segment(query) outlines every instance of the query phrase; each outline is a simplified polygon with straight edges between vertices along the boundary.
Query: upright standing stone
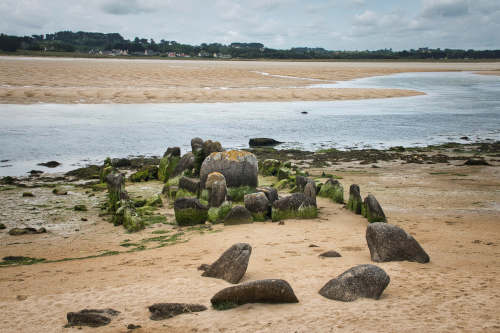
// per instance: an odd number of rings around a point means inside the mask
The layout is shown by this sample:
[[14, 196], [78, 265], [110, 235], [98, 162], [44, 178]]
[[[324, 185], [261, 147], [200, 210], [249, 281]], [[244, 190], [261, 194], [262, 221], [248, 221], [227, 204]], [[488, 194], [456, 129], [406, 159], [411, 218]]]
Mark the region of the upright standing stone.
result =
[[233, 245], [222, 254], [220, 258], [211, 265], [208, 266], [202, 276], [207, 277], [212, 277], [222, 279], [234, 284], [238, 283], [244, 275], [247, 269], [249, 260], [252, 250], [251, 244], [243, 243], [238, 243]]
[[167, 182], [173, 175], [174, 171], [179, 163], [180, 157], [180, 147], [169, 147], [160, 161], [158, 172], [158, 178], [160, 181]]
[[369, 194], [365, 199], [362, 208], [362, 215], [367, 218], [370, 223], [377, 222], [386, 222], [386, 217], [380, 205], [376, 199], [373, 195]]
[[360, 193], [360, 189], [358, 185], [353, 183], [350, 187], [349, 192], [349, 197], [347, 205], [347, 208], [357, 214], [361, 214], [362, 206], [363, 204], [362, 199]]

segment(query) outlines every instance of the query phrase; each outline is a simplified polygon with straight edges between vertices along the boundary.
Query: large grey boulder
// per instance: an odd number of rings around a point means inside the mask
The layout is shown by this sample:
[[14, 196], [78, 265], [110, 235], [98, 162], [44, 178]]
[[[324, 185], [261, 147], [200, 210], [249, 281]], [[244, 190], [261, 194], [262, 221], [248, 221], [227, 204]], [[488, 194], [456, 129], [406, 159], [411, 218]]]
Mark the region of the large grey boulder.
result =
[[178, 315], [185, 313], [199, 312], [207, 310], [207, 306], [197, 304], [175, 303], [157, 303], [149, 306], [149, 310], [151, 313], [150, 320], [161, 320], [171, 318]]
[[179, 181], [178, 188], [183, 189], [195, 194], [198, 194], [200, 190], [200, 180], [196, 178], [190, 178], [183, 176], [179, 179]]
[[363, 202], [361, 197], [360, 190], [359, 186], [357, 184], [353, 184], [350, 186], [349, 193], [349, 197], [347, 205], [347, 208], [356, 214], [361, 214]]
[[244, 283], [239, 285], [226, 288], [215, 294], [211, 299], [212, 305], [216, 308], [220, 306], [232, 307], [248, 303], [298, 303], [298, 300], [290, 284], [284, 280], [278, 279], [267, 279], [265, 280], [260, 280]]
[[253, 248], [247, 243], [238, 243], [233, 245], [223, 253], [219, 259], [210, 265], [203, 265], [205, 270], [202, 276], [222, 279], [228, 282], [235, 284], [239, 282], [244, 275], [247, 269], [250, 256]]
[[206, 157], [201, 166], [200, 177], [203, 188], [209, 174], [213, 172], [219, 172], [224, 175], [228, 187], [250, 186], [255, 188], [258, 184], [258, 162], [256, 157], [251, 153], [244, 151], [231, 150], [229, 151], [213, 153]]
[[269, 212], [270, 204], [267, 198], [265, 193], [261, 192], [247, 194], [244, 196], [244, 200], [245, 208], [251, 212], [253, 217], [257, 220], [265, 220]]
[[369, 224], [366, 231], [366, 239], [370, 252], [372, 261], [378, 262], [397, 261], [412, 261], [422, 263], [427, 263], [431, 260], [428, 255], [416, 240], [402, 229], [394, 225], [379, 222]]
[[347, 302], [353, 301], [361, 297], [368, 298], [378, 299], [391, 280], [384, 270], [374, 265], [368, 264], [364, 265], [359, 265], [351, 268], [327, 283], [320, 289], [319, 294], [327, 298]]
[[362, 208], [362, 215], [367, 218], [370, 223], [379, 222], [386, 222], [387, 220], [385, 215], [379, 203], [375, 197], [373, 195], [369, 194], [365, 199]]
[[112, 309], [85, 309], [78, 312], [71, 312], [67, 313], [68, 326], [82, 326], [97, 327], [104, 326], [110, 323], [113, 317], [117, 316], [120, 312]]
[[172, 176], [177, 176], [181, 174], [185, 171], [187, 171], [192, 170], [195, 166], [195, 157], [193, 153], [192, 152], [188, 152], [181, 157], [173, 172]]
[[226, 216], [224, 220], [224, 225], [233, 225], [244, 224], [253, 223], [253, 218], [251, 213], [245, 207], [241, 206], [234, 206], [229, 212]]
[[261, 192], [265, 194], [270, 204], [272, 205], [274, 202], [275, 201], [279, 199], [278, 193], [277, 189], [273, 187], [266, 186], [264, 187], [257, 187], [256, 190], [257, 192]]

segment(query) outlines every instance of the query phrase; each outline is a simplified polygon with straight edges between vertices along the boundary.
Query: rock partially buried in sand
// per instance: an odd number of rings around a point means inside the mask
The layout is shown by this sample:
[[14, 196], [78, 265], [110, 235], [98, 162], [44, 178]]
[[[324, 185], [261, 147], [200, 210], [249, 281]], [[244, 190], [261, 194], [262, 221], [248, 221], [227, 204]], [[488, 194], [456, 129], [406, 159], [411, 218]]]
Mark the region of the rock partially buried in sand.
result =
[[238, 243], [233, 245], [223, 253], [221, 257], [211, 265], [203, 265], [204, 272], [201, 276], [208, 277], [219, 278], [234, 284], [238, 283], [244, 275], [247, 269], [249, 260], [252, 250], [251, 244], [243, 243]]
[[37, 229], [30, 227], [27, 227], [23, 228], [14, 228], [9, 230], [9, 235], [16, 236], [30, 234], [37, 234], [46, 233], [47, 231], [44, 227]]
[[174, 210], [177, 223], [180, 226], [186, 226], [200, 224], [204, 223], [207, 219], [208, 215], [208, 207], [204, 206], [198, 199], [194, 198], [178, 198], [174, 203]]
[[482, 158], [473, 158], [466, 160], [463, 165], [474, 166], [490, 166], [490, 165], [487, 161]]
[[353, 301], [361, 297], [368, 298], [379, 299], [379, 298], [391, 280], [384, 270], [374, 265], [366, 264], [364, 265], [359, 265], [349, 269], [337, 277], [331, 280], [320, 289], [319, 294], [327, 298], [347, 302]]
[[251, 213], [245, 207], [241, 206], [234, 206], [229, 212], [226, 216], [224, 220], [224, 225], [231, 225], [246, 224], [253, 223], [253, 218]]
[[265, 193], [261, 192], [246, 194], [244, 197], [245, 208], [249, 210], [256, 221], [265, 221], [269, 212], [270, 204]]
[[298, 303], [298, 300], [290, 284], [284, 280], [278, 279], [267, 279], [265, 280], [257, 280], [226, 288], [218, 292], [212, 297], [211, 302], [214, 308], [219, 309], [226, 309], [248, 303]]
[[373, 195], [369, 194], [365, 199], [363, 203], [361, 212], [363, 216], [367, 218], [370, 223], [379, 222], [386, 222], [387, 220], [385, 215], [380, 205], [377, 200]]
[[98, 327], [108, 325], [114, 317], [118, 315], [121, 312], [111, 309], [85, 309], [78, 312], [70, 312], [67, 314], [68, 326], [81, 326]]
[[206, 157], [201, 166], [200, 177], [203, 188], [209, 174], [213, 172], [219, 172], [224, 175], [228, 187], [234, 187], [245, 186], [256, 187], [258, 184], [258, 162], [256, 157], [251, 153], [245, 151], [229, 150], [231, 151], [219, 152], [215, 152]]
[[319, 256], [322, 257], [328, 258], [337, 257], [341, 257], [341, 256], [337, 251], [331, 250], [332, 251], [328, 251], [320, 254]]
[[349, 197], [347, 205], [347, 208], [356, 214], [361, 214], [362, 206], [363, 202], [360, 193], [360, 189], [358, 185], [353, 183], [350, 187], [349, 192]]
[[150, 320], [161, 320], [171, 318], [178, 315], [185, 313], [199, 312], [207, 310], [207, 306], [197, 304], [175, 303], [157, 303], [149, 306], [149, 310], [151, 313]]
[[412, 261], [422, 263], [427, 263], [431, 260], [428, 255], [413, 237], [397, 226], [385, 223], [373, 223], [368, 226], [366, 232], [366, 239], [370, 252], [372, 261], [378, 262], [397, 261]]

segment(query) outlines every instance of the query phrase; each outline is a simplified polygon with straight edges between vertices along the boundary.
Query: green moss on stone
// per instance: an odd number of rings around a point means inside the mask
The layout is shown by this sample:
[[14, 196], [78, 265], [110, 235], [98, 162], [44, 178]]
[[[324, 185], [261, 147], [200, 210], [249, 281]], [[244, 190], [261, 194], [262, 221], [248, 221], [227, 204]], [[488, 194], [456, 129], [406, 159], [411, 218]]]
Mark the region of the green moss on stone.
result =
[[146, 166], [144, 167], [140, 170], [132, 174], [129, 179], [133, 182], [140, 182], [158, 179], [158, 168], [155, 166], [153, 166], [149, 165], [151, 166]]
[[86, 206], [87, 205], [81, 204], [77, 204], [79, 205], [75, 205], [74, 208], [75, 211], [86, 211], [88, 210]]
[[182, 188], [177, 190], [175, 195], [175, 199], [184, 198], [196, 198], [197, 196], [196, 194]]
[[247, 186], [241, 186], [239, 187], [231, 187], [227, 189], [227, 194], [231, 199], [231, 201], [236, 202], [243, 202], [245, 194], [249, 194], [257, 192], [255, 191], [257, 190], [253, 187]]
[[146, 206], [155, 207], [163, 207], [163, 202], [160, 195], [158, 194], [155, 195], [151, 197], [146, 200]]
[[305, 207], [301, 207], [297, 210], [290, 210], [292, 209], [285, 210], [281, 210], [274, 208], [272, 210], [272, 221], [278, 221], [288, 219], [307, 219], [316, 218], [318, 215], [318, 211], [316, 207], [312, 206]]
[[175, 215], [178, 226], [187, 226], [199, 224], [203, 224], [208, 218], [208, 214], [207, 210], [196, 209], [192, 208], [188, 208], [184, 209], [179, 209], [175, 210]]
[[259, 222], [263, 222], [267, 220], [267, 214], [262, 212], [256, 213], [253, 212], [251, 213], [254, 221]]
[[158, 169], [158, 178], [160, 181], [167, 182], [172, 176], [173, 172], [175, 169], [180, 160], [180, 157], [176, 156], [166, 156], [161, 159], [160, 162]]
[[363, 205], [362, 201], [356, 199], [352, 197], [350, 197], [347, 204], [347, 208], [357, 214], [361, 214]]
[[333, 201], [339, 203], [344, 203], [344, 200], [343, 189], [341, 185], [333, 185], [329, 183], [328, 183], [321, 185], [321, 189], [319, 192], [317, 196], [330, 198]]

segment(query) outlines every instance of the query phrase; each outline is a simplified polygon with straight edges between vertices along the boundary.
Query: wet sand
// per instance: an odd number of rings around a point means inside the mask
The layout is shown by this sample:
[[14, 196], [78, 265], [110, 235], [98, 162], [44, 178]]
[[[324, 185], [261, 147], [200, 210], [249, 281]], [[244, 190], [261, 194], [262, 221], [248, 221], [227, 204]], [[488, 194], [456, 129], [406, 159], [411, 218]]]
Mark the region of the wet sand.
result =
[[413, 96], [423, 93], [411, 90], [385, 89], [308, 89], [306, 86], [317, 83], [331, 83], [365, 77], [405, 72], [446, 71], [474, 71], [479, 73], [494, 74], [500, 70], [500, 63], [422, 63], [400, 62], [303, 62], [160, 60], [92, 59], [0, 57], [0, 103], [26, 104], [41, 103], [154, 103], [269, 101], [316, 101]]
[[[97, 191], [93, 197], [79, 187], [70, 187], [69, 196], [54, 196], [48, 187], [20, 188], [0, 191], [2, 221], [10, 228], [21, 220], [26, 226], [37, 221], [50, 221], [47, 234], [12, 237], [0, 232], [0, 256], [17, 255], [53, 259], [94, 255], [108, 251], [127, 251], [119, 245], [125, 241], [152, 246], [154, 242], [143, 242], [148, 238], [160, 236], [157, 230], [165, 230], [167, 236], [183, 232], [178, 241], [161, 248], [81, 260], [0, 268], [0, 326], [7, 332], [72, 332], [78, 329], [64, 329], [66, 312], [89, 308], [113, 308], [122, 312], [109, 326], [96, 329], [83, 328], [83, 332], [126, 332], [126, 325], [131, 323], [143, 326], [137, 332], [486, 332], [500, 332], [500, 263], [499, 186], [498, 158], [488, 157], [491, 166], [461, 166], [464, 161], [453, 161], [449, 164], [403, 164], [399, 161], [378, 162], [379, 169], [355, 161], [309, 171], [317, 175], [324, 171], [343, 177], [340, 181], [346, 190], [352, 182], [359, 184], [363, 196], [372, 192], [380, 202], [390, 222], [403, 228], [415, 237], [430, 256], [431, 262], [427, 264], [404, 262], [375, 263], [390, 275], [391, 281], [380, 300], [362, 299], [349, 303], [327, 300], [317, 292], [328, 281], [352, 266], [371, 262], [365, 239], [366, 220], [325, 199], [319, 198], [320, 216], [314, 220], [286, 220], [284, 226], [269, 222], [235, 226], [214, 225], [211, 230], [203, 228], [176, 228], [170, 225], [157, 224], [138, 233], [128, 234], [120, 227], [114, 227], [99, 216], [98, 206], [106, 193]], [[249, 304], [227, 311], [211, 310], [209, 300], [216, 292], [230, 284], [222, 280], [200, 277], [199, 264], [214, 262], [223, 251], [236, 242], [249, 242], [254, 249], [243, 281], [270, 278], [283, 278], [291, 284], [301, 303], [275, 305]], [[161, 321], [150, 321], [147, 306], [157, 302], [183, 302], [205, 304], [209, 310]], [[134, 196], [147, 196], [162, 189], [159, 181], [126, 186]], [[343, 257], [320, 259], [317, 255], [326, 250], [337, 250]], [[90, 211], [76, 213], [70, 209], [77, 203], [86, 203]], [[159, 210], [170, 222], [174, 220], [172, 209], [167, 206]], [[28, 189], [36, 195], [32, 198], [21, 198], [21, 193]], [[71, 226], [59, 229], [60, 224]]]

